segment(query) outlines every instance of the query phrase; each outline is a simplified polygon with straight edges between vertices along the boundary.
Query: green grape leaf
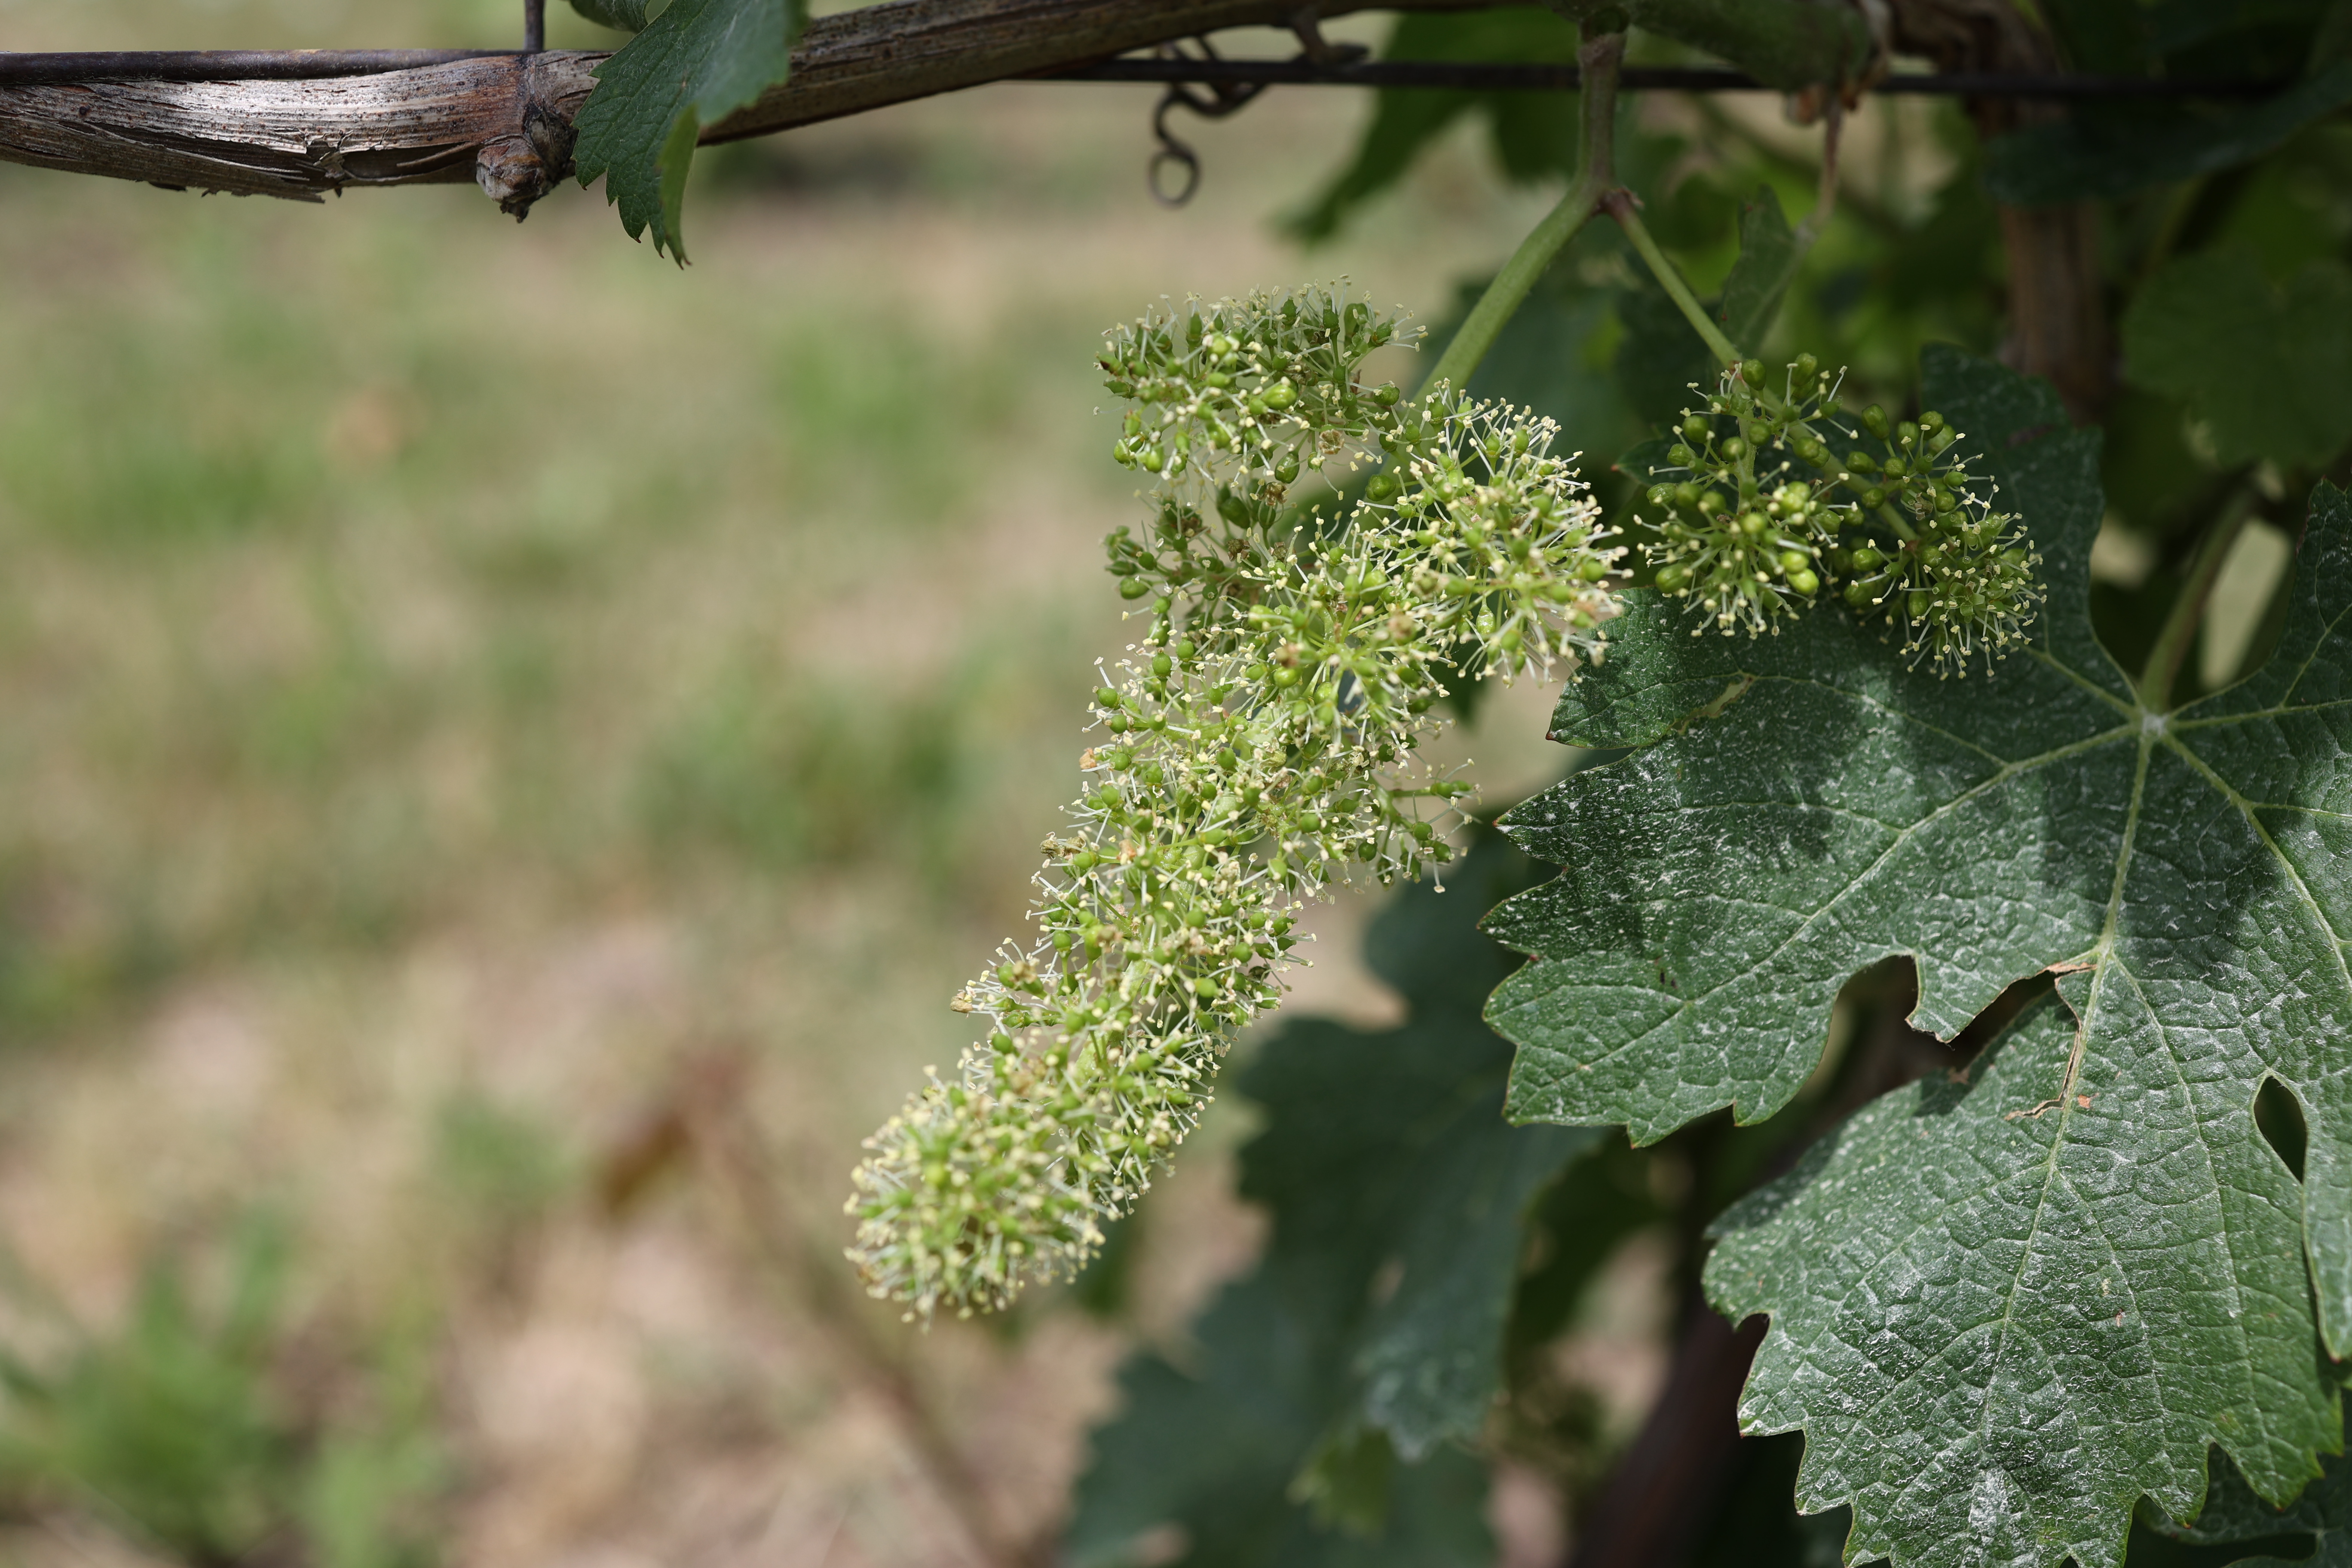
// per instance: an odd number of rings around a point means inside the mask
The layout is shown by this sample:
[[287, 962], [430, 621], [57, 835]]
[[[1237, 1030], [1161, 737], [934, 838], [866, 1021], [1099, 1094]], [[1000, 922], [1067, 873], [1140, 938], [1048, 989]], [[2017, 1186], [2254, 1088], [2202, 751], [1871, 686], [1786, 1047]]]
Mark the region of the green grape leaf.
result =
[[[1390, 88], [1378, 90], [1373, 116], [1350, 162], [1312, 203], [1285, 221], [1293, 234], [1308, 240], [1328, 239], [1357, 209], [1394, 184], [1425, 149], [1465, 113], [1478, 109], [1490, 118], [1497, 158], [1511, 177], [1524, 182], [1571, 167], [1574, 156], [1578, 97], [1574, 94], [1487, 92], [1452, 89]], [[1575, 27], [1550, 10], [1529, 7], [1473, 12], [1417, 12], [1400, 16], [1382, 52], [1388, 59], [1574, 63], [1579, 42]]]
[[[598, 84], [577, 116], [576, 174], [584, 186], [601, 174], [632, 238], [651, 229], [656, 247], [684, 263], [681, 219], [686, 181], [700, 131], [749, 104], [788, 75], [791, 47], [805, 22], [805, 0], [674, 0], [667, 9], [595, 70]], [[626, 8], [624, 0], [613, 0], [615, 16]]]
[[[2205, 1444], [2220, 1443], [2265, 1497], [2290, 1498], [2342, 1439], [2335, 1388], [2314, 1348], [2352, 1349], [2352, 988], [2336, 931], [2352, 928], [2352, 879], [2344, 871], [2352, 717], [2352, 501], [2320, 488], [2278, 650], [2250, 679], [2171, 714], [2148, 714], [2096, 642], [2086, 614], [2088, 547], [2102, 513], [2095, 434], [2073, 431], [2050, 389], [1947, 349], [1926, 355], [1926, 400], [1965, 433], [2048, 557], [2049, 599], [2032, 641], [1983, 686], [1909, 668], [1878, 627], [1826, 606], [1772, 639], [1693, 637], [1689, 616], [1649, 593], [1630, 594], [1605, 665], [1564, 694], [1552, 734], [1572, 744], [1639, 748], [1516, 807], [1503, 825], [1531, 853], [1569, 868], [1488, 917], [1489, 931], [1533, 956], [1490, 1000], [1488, 1021], [1518, 1045], [1507, 1104], [1517, 1121], [1625, 1123], [1644, 1142], [1725, 1105], [1751, 1123], [1784, 1107], [1820, 1061], [1832, 1000], [1844, 978], [1884, 957], [1909, 954], [1917, 971], [1916, 1026], [1950, 1039], [2012, 984], [2054, 969], [2072, 1025], [2053, 1010], [2020, 1032], [1935, 1111], [1879, 1108], [1807, 1166], [1811, 1208], [1786, 1197], [1773, 1285], [1720, 1287], [1734, 1310], [1777, 1314], [1747, 1395], [1755, 1426], [1807, 1428], [1806, 1507], [1854, 1503], [1856, 1552], [1916, 1565], [1989, 1562], [2115, 1568], [2137, 1495], [2193, 1518], [2205, 1484]], [[2252, 1107], [2266, 1076], [2296, 1096], [2310, 1132], [2302, 1189], [2259, 1133]], [[1827, 1175], [1822, 1163], [1865, 1139], [1903, 1173], [1873, 1172], [1880, 1206], [1862, 1214], [1859, 1153]], [[2317, 1295], [2294, 1277], [2302, 1250]]]
[[1623, 331], [1614, 360], [1614, 374], [1626, 402], [1642, 422], [1656, 427], [1677, 420], [1682, 411], [1705, 401], [1693, 386], [1712, 382], [1712, 353], [1670, 297], [1646, 276], [1639, 276], [1614, 294], [1617, 313]]
[[[2143, 0], [2043, 0], [2042, 16], [2058, 38], [2071, 68], [2088, 73], [2131, 75], [2146, 73], [2151, 62], [2152, 45], [2150, 6]], [[2197, 0], [2209, 9], [2227, 10], [2231, 0]]]
[[[1567, 1160], [1598, 1141], [1593, 1131], [1509, 1127], [1499, 1114], [1510, 1048], [1479, 1023], [1478, 1006], [1515, 961], [1475, 928], [1478, 912], [1537, 879], [1533, 868], [1498, 835], [1488, 835], [1437, 892], [1425, 884], [1406, 890], [1367, 936], [1368, 959], [1412, 1005], [1406, 1025], [1372, 1034], [1315, 1019], [1290, 1023], [1239, 1075], [1239, 1090], [1264, 1106], [1267, 1126], [1242, 1152], [1242, 1193], [1273, 1211], [1273, 1239], [1256, 1272], [1227, 1289], [1196, 1327], [1197, 1373], [1146, 1354], [1124, 1371], [1125, 1411], [1097, 1436], [1095, 1463], [1080, 1484], [1069, 1548], [1080, 1563], [1115, 1563], [1141, 1532], [1172, 1523], [1186, 1532], [1192, 1563], [1483, 1563], [1490, 1551], [1478, 1513], [1484, 1486], [1476, 1467], [1445, 1443], [1477, 1432], [1497, 1387], [1506, 1323], [1518, 1274], [1525, 1213]], [[1349, 1528], [1317, 1531], [1318, 1513]]]
[[2104, 111], [2080, 110], [2063, 121], [2012, 132], [1986, 147], [1985, 184], [2004, 204], [2032, 205], [2116, 197], [2153, 185], [2214, 173], [2252, 161], [2275, 148], [2305, 126], [2352, 103], [2352, 60], [2344, 59], [2253, 107], [2207, 112], [2184, 105], [2158, 110], [2144, 105]]
[[648, 0], [569, 0], [573, 9], [591, 22], [617, 30], [634, 33], [641, 31], [648, 25]]
[[2245, 1568], [2284, 1568], [2291, 1562], [2311, 1568], [2352, 1568], [2352, 1461], [2335, 1456], [2324, 1461], [2323, 1475], [2294, 1501], [2280, 1509], [2259, 1497], [2225, 1457], [2217, 1452], [2211, 1457], [2210, 1487], [2205, 1509], [2192, 1526], [2181, 1526], [2144, 1504], [2141, 1519], [2162, 1535], [2195, 1545], [2248, 1547], [2248, 1555], [2232, 1560]]
[[1869, 26], [1857, 11], [1793, 0], [1632, 0], [1626, 8], [1638, 26], [1720, 56], [1771, 87], [1790, 92], [1812, 84], [1855, 79], [1870, 59], [1873, 48]]
[[2273, 286], [2251, 254], [2226, 247], [2167, 264], [2139, 289], [2121, 325], [2127, 374], [2133, 383], [2182, 400], [2209, 427], [2215, 454], [2227, 465], [2266, 458], [2292, 468], [2322, 466], [2352, 439], [2352, 269], [2331, 258], [2309, 262], [2284, 287]]
[[1181, 1532], [1182, 1552], [1171, 1563], [1195, 1568], [1486, 1568], [1494, 1548], [1484, 1521], [1486, 1476], [1479, 1463], [1456, 1448], [1441, 1449], [1422, 1465], [1389, 1466], [1378, 1501], [1348, 1520], [1355, 1528], [1325, 1527], [1296, 1492], [1295, 1478], [1323, 1432], [1333, 1405], [1328, 1350], [1286, 1300], [1278, 1281], [1263, 1270], [1223, 1291], [1192, 1330], [1201, 1352], [1197, 1374], [1151, 1354], [1131, 1360], [1118, 1376], [1122, 1416], [1095, 1434], [1093, 1461], [1077, 1486], [1076, 1513], [1061, 1544], [1071, 1568], [1112, 1568], [1142, 1561], [1171, 1564], [1169, 1556], [1144, 1552], [1154, 1531], [1172, 1527]]
[[1739, 254], [1725, 283], [1715, 315], [1734, 344], [1752, 353], [1760, 347], [1803, 255], [1773, 190], [1767, 184], [1741, 207], [1739, 218]]
[[2189, 1089], [2157, 1020], [2133, 999], [2137, 1016], [2085, 1051], [2082, 1078], [2092, 1100], [2131, 1098], [2122, 1126], [2092, 1129], [2042, 1107], [2076, 1038], [2076, 1016], [2053, 997], [2032, 1006], [1963, 1073], [1939, 1074], [1874, 1103], [1810, 1151], [1800, 1167], [1719, 1218], [1706, 1283], [1726, 1315], [1773, 1314], [1740, 1415], [1746, 1430], [1806, 1432], [1796, 1498], [1804, 1512], [1851, 1502], [1858, 1519], [1848, 1552], [1906, 1562], [2117, 1563], [2134, 1504], [2144, 1489], [2193, 1512], [2209, 1439], [2226, 1433], [2289, 1488], [2301, 1482], [2332, 1415], [2313, 1337], [2293, 1177], [2242, 1116], [2237, 1128]]

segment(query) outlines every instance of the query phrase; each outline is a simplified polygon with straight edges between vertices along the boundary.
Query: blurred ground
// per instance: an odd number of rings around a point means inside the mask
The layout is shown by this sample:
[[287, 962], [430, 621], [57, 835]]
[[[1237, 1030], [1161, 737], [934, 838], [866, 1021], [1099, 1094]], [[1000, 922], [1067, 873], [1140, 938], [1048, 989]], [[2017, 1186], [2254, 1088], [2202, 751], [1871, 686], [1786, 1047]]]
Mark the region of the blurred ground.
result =
[[[1432, 308], [1507, 250], [1543, 195], [1504, 193], [1465, 142], [1329, 255], [1303, 258], [1270, 228], [1338, 160], [1370, 103], [1351, 93], [1277, 92], [1226, 124], [1185, 126], [1207, 163], [1199, 200], [1171, 214], [1144, 193], [1149, 89], [1033, 85], [960, 94], [709, 156], [688, 209], [688, 270], [627, 242], [598, 192], [559, 194], [519, 229], [469, 188], [355, 195], [320, 208], [167, 193], [0, 170], [0, 1206], [11, 1369], [83, 1358], [102, 1387], [200, 1382], [138, 1305], [168, 1275], [202, 1303], [235, 1289], [222, 1238], [259, 1216], [286, 1239], [260, 1373], [308, 1534], [260, 1542], [255, 1560], [482, 1564], [946, 1564], [1013, 1560], [1046, 1541], [1124, 1346], [1169, 1335], [1255, 1242], [1220, 1165], [1238, 1118], [1218, 1115], [1149, 1210], [1123, 1301], [1098, 1314], [1045, 1297], [1004, 1323], [913, 1331], [854, 1291], [840, 1208], [859, 1138], [965, 1036], [945, 1001], [1019, 914], [1035, 844], [1073, 787], [1090, 660], [1124, 641], [1096, 542], [1132, 506], [1088, 362], [1097, 331], [1152, 300], [1350, 274], [1377, 298]], [[0, 48], [498, 45], [513, 32], [505, 5], [0, 0]], [[58, 1399], [32, 1457], [0, 1440], [26, 1476], [0, 1556], [37, 1564], [133, 1560], [142, 1513], [123, 1494], [57, 1481], [60, 1433], [121, 1432]], [[1541, 693], [1522, 690], [1463, 742], [1497, 798], [1545, 779]], [[1377, 1018], [1390, 1005], [1352, 959], [1362, 900], [1333, 909], [1297, 1005]], [[393, 1553], [377, 1521], [421, 1510], [421, 1557]]]

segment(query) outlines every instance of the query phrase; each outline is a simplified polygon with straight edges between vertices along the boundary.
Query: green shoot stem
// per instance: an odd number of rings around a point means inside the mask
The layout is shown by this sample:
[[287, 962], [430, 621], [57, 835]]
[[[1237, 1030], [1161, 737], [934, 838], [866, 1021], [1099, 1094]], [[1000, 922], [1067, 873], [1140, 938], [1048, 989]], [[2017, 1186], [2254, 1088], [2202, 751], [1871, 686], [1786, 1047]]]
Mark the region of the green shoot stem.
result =
[[2174, 683], [2222, 564], [2252, 512], [2253, 495], [2242, 487], [2231, 500], [2200, 542], [2179, 595], [2169, 610], [2137, 683], [2142, 709], [2154, 713], [2169, 711]]
[[1614, 186], [1613, 137], [1617, 79], [1625, 43], [1622, 32], [1588, 38], [1578, 53], [1582, 74], [1581, 132], [1577, 172], [1561, 201], [1525, 238], [1466, 317], [1450, 344], [1423, 380], [1423, 394], [1443, 383], [1462, 390], [1533, 287], [1565, 246], [1592, 216], [1601, 197]]
[[1632, 194], [1621, 187], [1609, 192], [1601, 198], [1601, 205], [1617, 220], [1628, 239], [1660, 284], [1723, 367], [1737, 364], [1745, 357], [1705, 309], [1679, 270], [1659, 247], [1642, 222]]

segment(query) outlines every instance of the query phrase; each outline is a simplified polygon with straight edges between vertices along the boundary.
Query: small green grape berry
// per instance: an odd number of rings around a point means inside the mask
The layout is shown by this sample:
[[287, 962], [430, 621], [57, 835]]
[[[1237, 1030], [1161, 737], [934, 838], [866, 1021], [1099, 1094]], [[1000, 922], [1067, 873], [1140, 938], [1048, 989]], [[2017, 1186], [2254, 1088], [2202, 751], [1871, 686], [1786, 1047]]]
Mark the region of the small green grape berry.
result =
[[1669, 448], [1667, 455], [1671, 462], [1680, 467], [1690, 467], [1697, 461], [1697, 455], [1692, 447], [1685, 444], [1678, 443]]
[[1760, 360], [1749, 359], [1740, 363], [1738, 369], [1739, 377], [1751, 388], [1759, 388], [1763, 385], [1764, 367]]
[[1865, 545], [1853, 550], [1852, 557], [1853, 566], [1856, 571], [1868, 572], [1874, 571], [1884, 564], [1886, 558], [1882, 552], [1873, 547]]
[[1926, 411], [1920, 415], [1917, 423], [1917, 427], [1924, 432], [1934, 434], [1942, 428], [1945, 423], [1943, 416], [1935, 411]]
[[1120, 694], [1116, 689], [1106, 686], [1097, 689], [1094, 695], [1097, 704], [1106, 709], [1117, 709], [1120, 703]]
[[1883, 440], [1888, 436], [1890, 427], [1887, 415], [1881, 405], [1873, 403], [1863, 410], [1860, 416], [1863, 423], [1871, 433]]
[[1791, 366], [1798, 383], [1808, 384], [1813, 381], [1819, 370], [1819, 362], [1816, 356], [1809, 353], [1803, 353], [1799, 355]]
[[1919, 426], [1908, 421], [1904, 421], [1896, 426], [1896, 439], [1899, 445], [1908, 447], [1917, 443], [1920, 433]]
[[1889, 478], [1900, 478], [1907, 473], [1907, 466], [1903, 458], [1897, 456], [1889, 456], [1883, 464], [1883, 473]]
[[1166, 465], [1168, 459], [1166, 455], [1160, 447], [1155, 447], [1146, 448], [1139, 459], [1147, 470], [1156, 473], [1160, 472]]
[[1597, 557], [1588, 557], [1578, 565], [1576, 575], [1584, 582], [1598, 582], [1607, 576], [1608, 565]]
[[1743, 513], [1738, 520], [1738, 526], [1742, 533], [1752, 539], [1761, 536], [1769, 526], [1769, 519], [1760, 511], [1751, 510]]
[[1373, 475], [1367, 484], [1365, 493], [1367, 500], [1376, 504], [1385, 504], [1394, 500], [1402, 489], [1402, 483], [1393, 476], [1384, 471]]
[[1864, 490], [1859, 500], [1865, 508], [1874, 510], [1885, 504], [1887, 498], [1887, 492], [1884, 488], [1873, 486]]
[[1705, 440], [1711, 432], [1711, 426], [1706, 418], [1701, 416], [1694, 415], [1685, 420], [1681, 428], [1684, 436], [1688, 441], [1696, 443]]
[[1790, 572], [1787, 578], [1791, 589], [1800, 595], [1810, 597], [1817, 592], [1820, 586], [1819, 577], [1812, 570], [1801, 568]]
[[1845, 467], [1854, 473], [1869, 473], [1876, 471], [1879, 466], [1877, 460], [1867, 452], [1857, 449], [1848, 454]]
[[1385, 408], [1393, 406], [1400, 401], [1402, 395], [1400, 389], [1393, 384], [1385, 384], [1373, 391], [1372, 399], [1379, 406]]
[[1811, 564], [1811, 557], [1803, 552], [1791, 549], [1782, 551], [1778, 557], [1779, 563], [1784, 573], [1794, 574], [1802, 571]]
[[1843, 591], [1843, 596], [1848, 605], [1856, 609], [1865, 608], [1872, 603], [1874, 595], [1868, 584], [1861, 582], [1853, 582], [1848, 584]]
[[1740, 437], [1735, 436], [1725, 439], [1720, 446], [1721, 453], [1727, 460], [1736, 462], [1748, 454], [1748, 445]]
[[1150, 584], [1138, 577], [1129, 577], [1120, 580], [1118, 590], [1121, 597], [1130, 601], [1141, 598], [1151, 591]]
[[1685, 480], [1673, 486], [1673, 498], [1677, 504], [1685, 508], [1696, 507], [1699, 502], [1702, 491], [1696, 484]]
[[1689, 571], [1685, 565], [1678, 563], [1670, 563], [1659, 569], [1655, 577], [1656, 585], [1661, 592], [1672, 593], [1681, 589], [1689, 581]]
[[1927, 590], [1913, 590], [1907, 595], [1906, 602], [1906, 613], [1909, 618], [1915, 620], [1925, 619], [1931, 606], [1931, 595]]
[[1286, 455], [1276, 466], [1273, 471], [1276, 481], [1286, 486], [1295, 481], [1300, 469], [1297, 455], [1293, 453]]

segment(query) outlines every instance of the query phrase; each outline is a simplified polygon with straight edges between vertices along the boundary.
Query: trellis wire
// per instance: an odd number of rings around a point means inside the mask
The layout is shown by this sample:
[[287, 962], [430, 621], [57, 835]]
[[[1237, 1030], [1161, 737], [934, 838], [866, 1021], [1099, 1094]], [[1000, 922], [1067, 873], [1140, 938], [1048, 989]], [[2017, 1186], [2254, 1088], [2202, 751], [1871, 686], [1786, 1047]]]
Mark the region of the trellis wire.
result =
[[[1521, 91], [1576, 90], [1580, 76], [1575, 65], [1403, 60], [1320, 62], [1311, 59], [1181, 59], [1128, 57], [1045, 72], [1026, 79], [1074, 82], [1187, 83], [1209, 86], [1293, 85]], [[213, 81], [323, 79], [375, 74], [484, 58], [521, 57], [517, 50], [192, 51], [0, 53], [0, 86], [127, 80]], [[1892, 73], [1868, 84], [1873, 93], [2060, 100], [2248, 97], [2270, 94], [2292, 84], [2271, 79], [2179, 79], [2007, 73]], [[1772, 90], [1751, 76], [1728, 68], [1629, 67], [1621, 73], [1623, 89], [1706, 92]]]

